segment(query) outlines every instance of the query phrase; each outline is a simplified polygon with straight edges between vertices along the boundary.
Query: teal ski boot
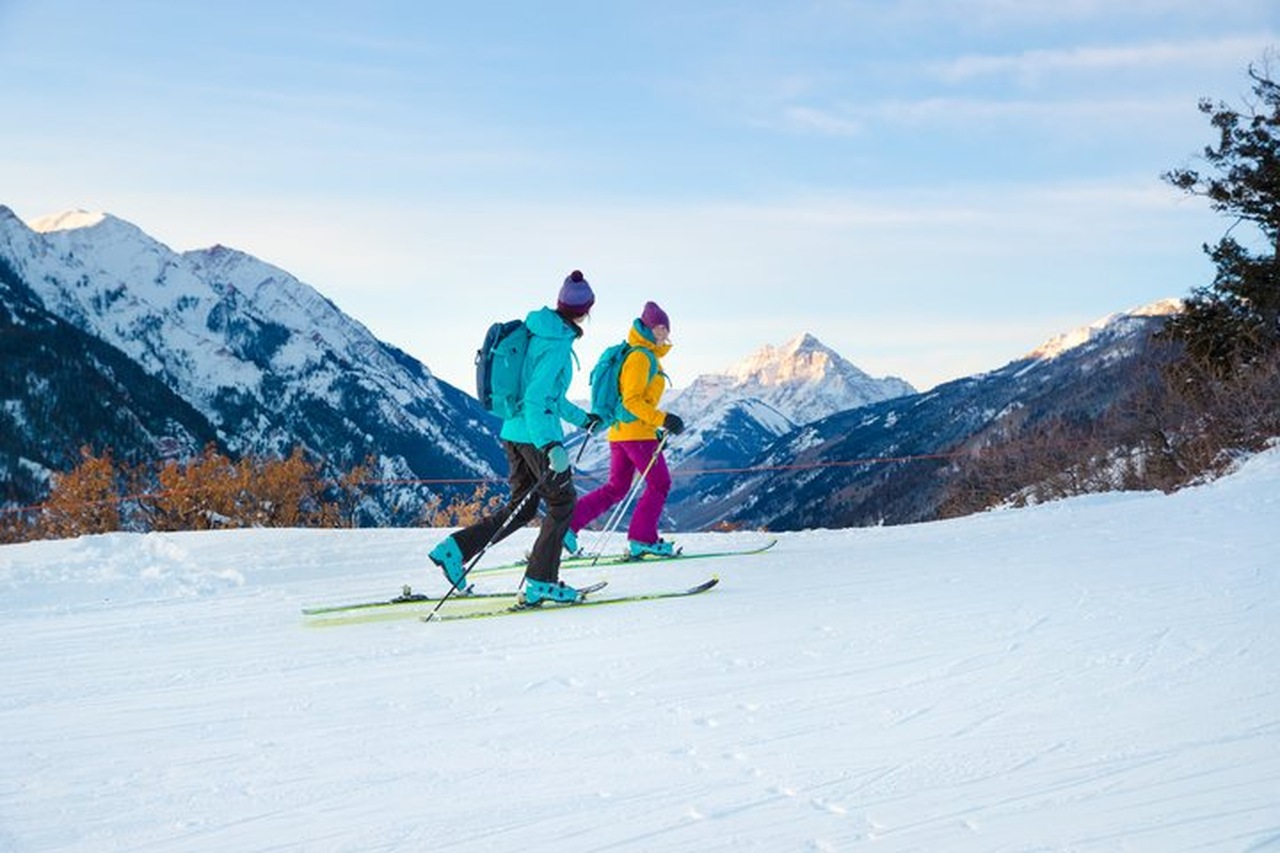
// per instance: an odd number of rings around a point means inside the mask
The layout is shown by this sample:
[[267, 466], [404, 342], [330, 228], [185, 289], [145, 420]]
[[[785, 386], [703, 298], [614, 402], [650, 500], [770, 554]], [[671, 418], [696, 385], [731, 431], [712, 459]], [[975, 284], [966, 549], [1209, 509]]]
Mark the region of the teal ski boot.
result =
[[644, 543], [633, 540], [629, 540], [629, 555], [631, 559], [640, 559], [648, 556], [659, 557], [672, 557], [677, 555], [679, 551], [674, 544], [663, 539], [659, 538], [655, 543]]
[[437, 545], [429, 554], [431, 561], [441, 568], [450, 584], [459, 592], [466, 592], [468, 588], [466, 583], [465, 568], [463, 562], [463, 556], [459, 547], [453, 537], [449, 536]]
[[527, 579], [519, 601], [520, 607], [536, 607], [547, 601], [562, 603], [577, 603], [582, 597], [580, 591], [559, 581], [551, 582]]
[[567, 529], [563, 539], [563, 546], [566, 552], [571, 556], [577, 555], [579, 551], [579, 544], [576, 535], [572, 529]]

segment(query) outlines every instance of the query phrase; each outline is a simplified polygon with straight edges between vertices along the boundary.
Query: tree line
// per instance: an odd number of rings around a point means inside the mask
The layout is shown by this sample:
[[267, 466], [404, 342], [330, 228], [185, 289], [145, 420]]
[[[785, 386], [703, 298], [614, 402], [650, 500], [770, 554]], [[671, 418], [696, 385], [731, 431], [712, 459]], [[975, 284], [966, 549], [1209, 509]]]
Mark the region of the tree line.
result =
[[[334, 479], [323, 477], [320, 464], [298, 448], [284, 457], [245, 457], [234, 461], [209, 444], [201, 455], [190, 460], [124, 465], [113, 459], [111, 452], [82, 447], [79, 462], [72, 470], [55, 475], [48, 498], [40, 506], [0, 515], [0, 544], [121, 531], [141, 532], [272, 527], [358, 527], [362, 504], [381, 483], [375, 479], [371, 460]], [[425, 526], [464, 526], [502, 502], [489, 483], [481, 482], [469, 489], [431, 495], [417, 520]]]

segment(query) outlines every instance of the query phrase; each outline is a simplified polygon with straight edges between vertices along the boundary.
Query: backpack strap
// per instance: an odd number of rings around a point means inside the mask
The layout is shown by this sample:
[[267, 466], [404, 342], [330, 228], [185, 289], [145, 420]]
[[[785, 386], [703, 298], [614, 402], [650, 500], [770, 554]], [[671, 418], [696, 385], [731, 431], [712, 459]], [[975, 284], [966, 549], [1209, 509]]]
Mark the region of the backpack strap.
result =
[[666, 374], [659, 371], [657, 354], [647, 347], [628, 346], [629, 351], [641, 351], [648, 357], [649, 363], [649, 372], [648, 381], [652, 381], [655, 375], [662, 373], [665, 379]]

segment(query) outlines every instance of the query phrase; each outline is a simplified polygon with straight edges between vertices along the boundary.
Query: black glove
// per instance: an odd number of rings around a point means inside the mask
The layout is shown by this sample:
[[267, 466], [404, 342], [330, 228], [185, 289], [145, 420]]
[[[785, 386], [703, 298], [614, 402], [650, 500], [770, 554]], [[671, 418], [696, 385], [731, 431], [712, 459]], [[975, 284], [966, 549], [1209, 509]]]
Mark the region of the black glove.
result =
[[600, 426], [603, 422], [603, 418], [599, 415], [595, 413], [589, 413], [586, 417], [583, 427], [589, 433], [594, 432], [596, 428]]
[[683, 432], [685, 428], [683, 420], [678, 416], [672, 413], [669, 413], [664, 416], [663, 428], [673, 436], [677, 436]]

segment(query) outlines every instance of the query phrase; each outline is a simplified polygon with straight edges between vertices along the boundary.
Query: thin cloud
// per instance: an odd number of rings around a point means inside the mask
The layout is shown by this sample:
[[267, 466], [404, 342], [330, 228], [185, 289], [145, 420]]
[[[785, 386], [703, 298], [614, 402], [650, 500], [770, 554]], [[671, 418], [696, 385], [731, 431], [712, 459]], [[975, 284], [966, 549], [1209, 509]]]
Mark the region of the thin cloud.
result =
[[841, 116], [829, 111], [811, 107], [789, 107], [784, 110], [781, 124], [784, 128], [805, 133], [813, 133], [829, 136], [855, 136], [863, 133], [863, 123], [857, 120]]
[[1085, 99], [1065, 100], [933, 97], [910, 100], [892, 100], [869, 104], [825, 107], [808, 106], [781, 108], [778, 119], [763, 124], [779, 131], [817, 136], [848, 137], [862, 135], [867, 127], [948, 128], [978, 127], [988, 129], [997, 125], [1019, 125], [1025, 127], [1055, 128], [1065, 131], [1081, 127], [1111, 126], [1117, 123], [1132, 125], [1137, 122], [1153, 126], [1179, 121], [1191, 114], [1188, 98], [1166, 96], [1161, 98]]
[[1147, 120], [1162, 116], [1180, 116], [1188, 111], [1187, 100], [1174, 97], [1165, 97], [1160, 99], [1138, 98], [1053, 101], [1020, 99], [1002, 100], [975, 98], [928, 98], [919, 100], [886, 102], [873, 107], [877, 119], [911, 125], [949, 125], [1006, 121], [1070, 124], [1076, 126], [1083, 122], [1104, 122], [1119, 119], [1130, 122], [1138, 118]]
[[[909, 21], [919, 25], [937, 24], [963, 31], [1006, 32], [1021, 27], [1050, 25], [1091, 23], [1111, 27], [1143, 23], [1164, 26], [1176, 21], [1201, 22], [1206, 26], [1232, 18], [1266, 19], [1269, 0], [1217, 0], [1213, 4], [1200, 0], [1127, 0], [1123, 4], [1110, 0], [900, 0], [876, 11], [900, 25]], [[839, 6], [849, 16], [863, 20], [870, 14], [866, 3], [850, 0]]]
[[1026, 80], [1059, 73], [1092, 72], [1128, 69], [1185, 68], [1191, 66], [1238, 66], [1243, 58], [1257, 57], [1278, 41], [1276, 35], [1264, 34], [1184, 42], [1166, 42], [1108, 47], [1081, 47], [1058, 50], [1033, 50], [1011, 55], [965, 56], [948, 62], [931, 64], [931, 69], [936, 77], [948, 83], [963, 83], [980, 77], [1003, 76]]

